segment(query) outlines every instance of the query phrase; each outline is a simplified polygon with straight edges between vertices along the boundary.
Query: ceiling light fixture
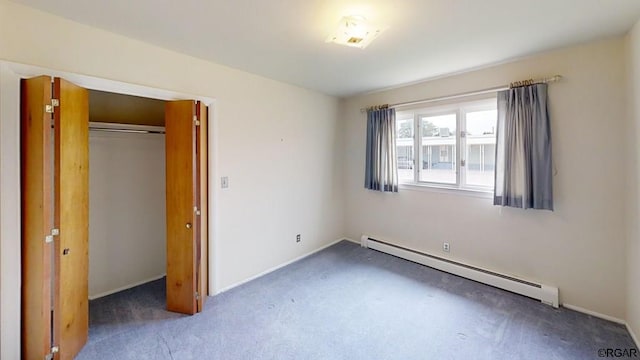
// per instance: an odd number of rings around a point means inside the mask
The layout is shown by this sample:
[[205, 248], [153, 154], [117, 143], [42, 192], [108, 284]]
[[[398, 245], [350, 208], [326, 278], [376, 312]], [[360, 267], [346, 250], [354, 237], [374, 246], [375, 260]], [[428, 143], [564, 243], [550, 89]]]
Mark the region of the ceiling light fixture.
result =
[[342, 45], [364, 49], [383, 31], [386, 30], [386, 27], [380, 27], [366, 21], [363, 17], [357, 16], [348, 16], [341, 19], [337, 30], [328, 37], [327, 37], [326, 42], [331, 42]]

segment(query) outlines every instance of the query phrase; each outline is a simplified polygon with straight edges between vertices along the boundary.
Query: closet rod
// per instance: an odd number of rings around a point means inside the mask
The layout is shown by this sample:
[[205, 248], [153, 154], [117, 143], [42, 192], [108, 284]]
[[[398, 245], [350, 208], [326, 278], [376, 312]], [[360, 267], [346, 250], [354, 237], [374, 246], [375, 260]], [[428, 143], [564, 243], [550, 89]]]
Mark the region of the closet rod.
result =
[[165, 130], [145, 129], [131, 129], [121, 128], [103, 127], [92, 125], [90, 125], [89, 128], [90, 131], [112, 132], [123, 133], [127, 133], [150, 134], [165, 134]]

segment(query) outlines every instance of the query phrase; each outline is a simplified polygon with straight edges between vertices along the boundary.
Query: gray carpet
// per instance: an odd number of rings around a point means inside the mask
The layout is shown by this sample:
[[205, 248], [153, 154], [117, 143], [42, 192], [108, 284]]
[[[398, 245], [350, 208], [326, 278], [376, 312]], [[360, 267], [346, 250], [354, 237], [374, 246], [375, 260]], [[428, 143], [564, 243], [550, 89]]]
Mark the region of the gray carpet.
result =
[[90, 302], [90, 340], [76, 359], [428, 359], [598, 359], [598, 348], [636, 349], [624, 326], [565, 309], [555, 309], [540, 302], [416, 264], [344, 241], [323, 251], [217, 296], [207, 299], [205, 311], [192, 317], [166, 312], [164, 280], [156, 281]]

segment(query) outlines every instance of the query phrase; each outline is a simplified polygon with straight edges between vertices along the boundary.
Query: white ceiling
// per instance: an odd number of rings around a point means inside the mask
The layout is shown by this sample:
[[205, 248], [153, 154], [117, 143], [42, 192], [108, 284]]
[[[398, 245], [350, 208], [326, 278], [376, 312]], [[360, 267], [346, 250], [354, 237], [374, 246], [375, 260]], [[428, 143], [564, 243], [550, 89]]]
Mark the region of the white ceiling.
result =
[[[538, 52], [625, 33], [640, 16], [640, 0], [377, 0], [361, 1], [339, 0], [113, 0], [15, 0], [21, 3], [80, 22], [187, 54], [274, 79], [337, 96], [346, 96], [479, 67]], [[365, 50], [325, 43], [325, 38], [334, 30], [339, 19], [347, 15], [360, 15], [373, 22], [390, 27]]]

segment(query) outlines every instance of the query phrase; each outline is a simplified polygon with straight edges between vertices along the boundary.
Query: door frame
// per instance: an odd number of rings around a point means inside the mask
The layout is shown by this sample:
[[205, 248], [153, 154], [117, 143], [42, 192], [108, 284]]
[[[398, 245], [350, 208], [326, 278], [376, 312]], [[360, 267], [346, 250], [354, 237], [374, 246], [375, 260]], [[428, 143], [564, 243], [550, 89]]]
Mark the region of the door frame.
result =
[[46, 74], [53, 77], [61, 77], [77, 85], [90, 89], [165, 100], [199, 100], [208, 106], [208, 153], [209, 187], [208, 202], [209, 206], [208, 237], [208, 296], [216, 293], [215, 288], [217, 269], [218, 210], [217, 203], [211, 200], [218, 198], [220, 190], [215, 184], [215, 180], [218, 176], [218, 130], [216, 98], [208, 97], [139, 85], [39, 67], [4, 61], [0, 61], [0, 167], [10, 170], [0, 172], [0, 292], [2, 296], [0, 300], [0, 358], [14, 359], [20, 357], [21, 340], [19, 331], [21, 318], [21, 250], [20, 209], [21, 205], [20, 174], [20, 79]]

